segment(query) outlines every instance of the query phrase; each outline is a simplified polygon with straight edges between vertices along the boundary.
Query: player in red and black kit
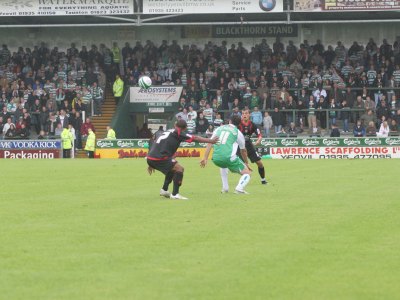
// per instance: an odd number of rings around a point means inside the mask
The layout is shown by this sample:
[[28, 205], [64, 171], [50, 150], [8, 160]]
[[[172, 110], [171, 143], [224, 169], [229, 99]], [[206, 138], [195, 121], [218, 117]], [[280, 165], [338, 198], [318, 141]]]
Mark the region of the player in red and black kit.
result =
[[[261, 158], [256, 151], [252, 142], [250, 138], [254, 134], [256, 134], [258, 139], [255, 144], [256, 145], [260, 144], [262, 137], [261, 131], [257, 127], [250, 119], [250, 113], [248, 109], [244, 109], [242, 112], [242, 120], [238, 128], [241, 131], [245, 138], [245, 144], [248, 155], [248, 157], [252, 163], [256, 163], [258, 167], [258, 171], [261, 178], [261, 184], [267, 184], [265, 177], [265, 171], [264, 166], [261, 160]], [[237, 154], [240, 155], [240, 153]]]
[[[148, 171], [150, 175], [156, 170], [162, 172], [165, 176], [164, 184], [160, 192], [160, 196], [162, 196], [173, 199], [178, 199], [187, 200], [188, 198], [179, 195], [179, 189], [182, 183], [184, 168], [173, 158], [181, 142], [188, 142], [197, 141], [203, 143], [208, 143], [215, 144], [218, 140], [218, 138], [211, 139], [187, 134], [184, 131], [188, 128], [185, 120], [178, 120], [175, 125], [175, 129], [170, 131], [166, 131], [155, 140], [147, 156]], [[169, 184], [173, 181], [173, 191], [171, 195], [168, 191]]]

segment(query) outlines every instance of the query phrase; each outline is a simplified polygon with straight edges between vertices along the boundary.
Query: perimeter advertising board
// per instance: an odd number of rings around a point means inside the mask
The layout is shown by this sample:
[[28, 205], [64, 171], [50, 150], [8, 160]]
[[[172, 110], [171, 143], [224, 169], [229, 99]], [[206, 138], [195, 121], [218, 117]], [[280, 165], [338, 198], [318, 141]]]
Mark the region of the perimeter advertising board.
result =
[[183, 0], [143, 0], [143, 14], [214, 14], [245, 13], [260, 13], [283, 12], [283, 0]]
[[0, 140], [0, 158], [7, 159], [53, 159], [61, 157], [61, 140]]
[[134, 13], [134, 7], [133, 0], [8, 0], [4, 1], [0, 1], [0, 16], [60, 16], [83, 15], [109, 15], [132, 14]]
[[[278, 159], [371, 159], [394, 158], [400, 158], [400, 137], [389, 137], [387, 138], [291, 138], [263, 139], [256, 149], [260, 156], [267, 158]], [[96, 156], [100, 158], [145, 158], [148, 152], [148, 140], [97, 140]], [[204, 154], [207, 144], [203, 143], [191, 142], [193, 143], [182, 143], [176, 154], [177, 157], [192, 157], [201, 158]]]
[[153, 86], [148, 89], [143, 89], [139, 87], [130, 87], [130, 101], [133, 105], [133, 112], [152, 113], [157, 113], [174, 112], [178, 111], [178, 104], [180, 96], [182, 92], [183, 86]]
[[346, 1], [342, 0], [294, 0], [294, 11], [316, 11], [314, 12], [322, 11], [368, 11], [391, 10], [400, 10], [400, 1], [369, 0]]
[[[139, 139], [134, 140], [98, 140], [96, 144], [96, 149], [95, 154], [97, 158], [143, 158], [147, 156], [149, 145], [147, 140]], [[208, 144], [195, 142], [187, 143], [183, 142], [180, 147], [176, 153], [176, 157], [195, 157], [199, 158], [203, 156], [207, 145]]]

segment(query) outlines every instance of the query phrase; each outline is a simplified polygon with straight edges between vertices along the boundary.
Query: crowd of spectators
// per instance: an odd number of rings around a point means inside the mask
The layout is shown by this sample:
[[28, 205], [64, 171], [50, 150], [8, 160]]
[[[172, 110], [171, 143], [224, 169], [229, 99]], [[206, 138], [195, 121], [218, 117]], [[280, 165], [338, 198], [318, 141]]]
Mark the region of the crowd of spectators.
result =
[[[357, 120], [361, 122], [361, 135], [373, 134], [372, 127], [380, 135], [394, 134], [399, 130], [400, 114], [399, 88], [400, 84], [400, 43], [396, 42], [392, 45], [385, 39], [379, 46], [372, 38], [364, 44], [355, 42], [348, 48], [339, 41], [335, 46], [324, 46], [319, 39], [313, 45], [305, 41], [297, 46], [290, 40], [286, 46], [277, 38], [273, 41], [261, 40], [259, 44], [247, 48], [240, 42], [229, 46], [225, 40], [217, 43], [209, 42], [204, 45], [179, 45], [177, 41], [164, 41], [157, 46], [151, 41], [137, 42], [132, 48], [128, 42], [120, 49], [116, 42], [109, 49], [105, 44], [93, 45], [89, 51], [84, 45], [79, 51], [73, 43], [65, 52], [55, 47], [49, 50], [43, 42], [32, 49], [20, 47], [12, 53], [5, 44], [0, 51], [0, 121], [1, 131], [6, 138], [28, 138], [31, 132], [41, 135], [56, 136], [60, 129], [71, 124], [79, 136], [84, 118], [93, 114], [99, 114], [107, 78], [112, 82], [117, 74], [121, 74], [126, 85], [136, 85], [141, 75], [151, 76], [154, 85], [180, 85], [184, 87], [176, 117], [187, 120], [190, 131], [205, 135], [222, 124], [233, 114], [240, 114], [242, 109], [250, 108], [252, 121], [261, 128], [266, 136], [304, 132], [315, 134], [340, 126], [340, 133], [356, 133]], [[355, 124], [352, 131], [351, 124]]]
[[0, 86], [1, 90], [0, 101], [0, 133], [3, 138], [14, 139], [19, 138], [26, 139], [34, 136], [40, 138], [59, 137], [63, 128], [72, 127], [76, 134], [78, 148], [81, 138], [87, 136], [87, 131], [82, 124], [90, 123], [90, 116], [98, 114], [99, 108], [103, 102], [106, 83], [106, 76], [116, 72], [110, 49], [103, 44], [98, 47], [94, 44], [89, 51], [84, 47], [79, 51], [73, 43], [64, 53], [56, 47], [49, 49], [44, 42], [32, 49], [20, 47], [14, 52], [10, 52], [7, 45], [2, 45], [0, 52]]
[[[305, 41], [297, 46], [290, 40], [286, 46], [277, 37], [270, 46], [265, 38], [258, 44], [248, 49], [240, 42], [229, 46], [225, 40], [218, 44], [209, 42], [202, 47], [198, 45], [180, 45], [175, 41], [163, 41], [158, 47], [150, 40], [143, 45], [138, 41], [133, 48], [127, 42], [122, 50], [122, 56], [125, 73], [125, 82], [129, 85], [135, 85], [141, 75], [146, 75], [152, 78], [154, 85], [182, 85], [184, 88], [176, 118], [187, 119], [190, 131], [204, 134], [214, 126], [218, 126], [232, 114], [239, 114], [243, 108], [250, 108], [253, 122], [264, 128], [265, 135], [286, 133], [294, 128], [298, 134], [308, 127], [309, 133], [327, 131], [340, 122], [341, 127], [339, 132], [352, 134], [350, 125], [360, 120], [364, 130], [372, 120], [378, 133], [385, 135], [380, 129], [382, 124], [388, 123], [392, 133], [397, 132], [400, 119], [400, 103], [398, 99], [400, 82], [400, 43], [389, 44], [386, 39], [379, 45], [371, 38], [363, 44], [355, 41], [348, 49], [339, 40], [335, 46], [323, 45], [319, 39], [313, 45]], [[316, 127], [312, 129], [314, 122]]]

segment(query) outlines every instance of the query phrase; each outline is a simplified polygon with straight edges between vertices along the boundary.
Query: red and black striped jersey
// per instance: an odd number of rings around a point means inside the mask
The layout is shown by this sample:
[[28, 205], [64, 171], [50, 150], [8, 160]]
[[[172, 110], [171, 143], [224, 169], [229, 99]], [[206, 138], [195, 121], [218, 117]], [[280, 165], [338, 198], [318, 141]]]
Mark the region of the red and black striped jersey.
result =
[[250, 137], [254, 134], [256, 134], [258, 138], [259, 137], [261, 136], [261, 132], [258, 128], [253, 122], [249, 120], [248, 122], [241, 121], [240, 126], [239, 124], [238, 128], [242, 133], [245, 137]]

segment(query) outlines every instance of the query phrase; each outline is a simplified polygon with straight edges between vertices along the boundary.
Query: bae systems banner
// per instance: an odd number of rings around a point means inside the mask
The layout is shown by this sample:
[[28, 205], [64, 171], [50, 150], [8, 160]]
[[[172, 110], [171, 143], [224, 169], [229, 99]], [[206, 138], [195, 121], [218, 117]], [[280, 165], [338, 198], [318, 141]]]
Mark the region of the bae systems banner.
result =
[[283, 12], [283, 0], [143, 0], [143, 13], [146, 14], [216, 14], [241, 13], [260, 13]]
[[136, 112], [161, 113], [168, 112], [176, 112], [178, 107], [178, 103], [183, 87], [179, 86], [153, 86], [147, 89], [143, 89], [139, 87], [130, 87], [130, 101], [133, 105], [133, 111]]
[[294, 10], [297, 11], [354, 11], [376, 10], [374, 11], [383, 10], [400, 10], [400, 1], [369, 0], [358, 0], [354, 1], [336, 0], [294, 0]]
[[134, 14], [134, 9], [133, 0], [2, 0], [0, 3], [0, 16], [37, 16], [86, 15], [107, 15]]

